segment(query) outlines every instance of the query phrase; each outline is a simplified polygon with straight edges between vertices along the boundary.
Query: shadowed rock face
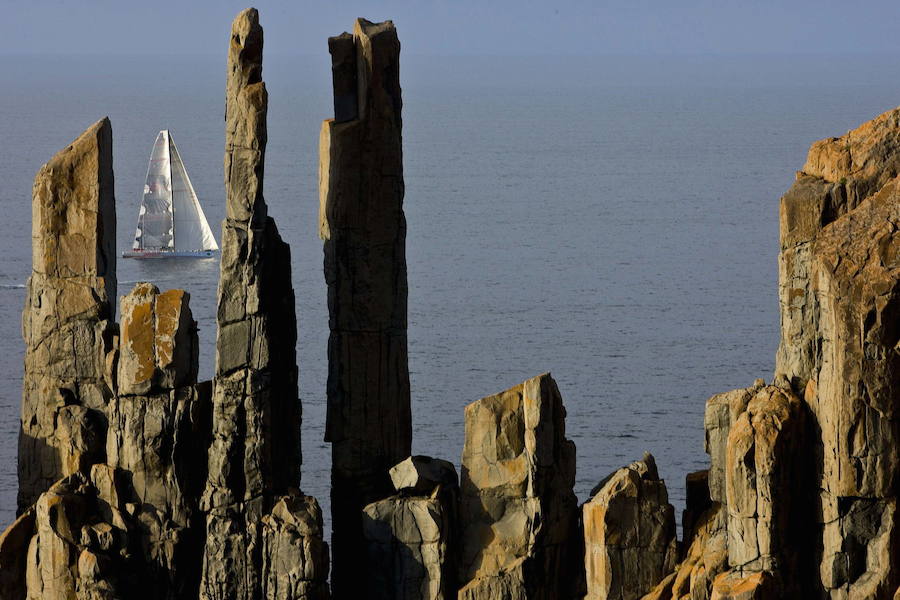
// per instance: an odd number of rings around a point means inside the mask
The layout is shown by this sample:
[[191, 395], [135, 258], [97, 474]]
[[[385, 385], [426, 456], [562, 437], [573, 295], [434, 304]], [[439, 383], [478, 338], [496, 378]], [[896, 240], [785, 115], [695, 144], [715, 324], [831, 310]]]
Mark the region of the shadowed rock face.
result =
[[264, 526], [263, 521], [283, 495], [299, 495], [300, 469], [300, 405], [297, 386], [296, 325], [289, 248], [280, 237], [263, 198], [263, 167], [265, 158], [267, 94], [262, 78], [263, 34], [256, 9], [246, 9], [233, 22], [229, 49], [226, 94], [226, 132], [225, 181], [227, 204], [222, 240], [221, 273], [218, 294], [216, 365], [213, 400], [213, 440], [209, 454], [209, 475], [202, 506], [208, 515], [201, 598], [216, 599], [254, 599], [262, 597], [263, 589], [300, 598], [292, 584], [278, 583], [265, 572], [274, 562], [263, 556], [267, 548], [283, 548], [284, 544], [265, 541], [274, 523]]
[[364, 567], [368, 598], [386, 600], [448, 600], [456, 598], [456, 560], [458, 540], [458, 513], [459, 487], [455, 468], [448, 461], [422, 456], [411, 456], [391, 468], [390, 473], [397, 495], [367, 505], [362, 512], [362, 526], [366, 549], [366, 563]]
[[329, 39], [334, 81], [335, 119], [323, 122], [320, 139], [320, 235], [324, 241], [324, 267], [328, 293], [330, 335], [326, 440], [332, 444], [332, 500], [335, 597], [341, 598], [360, 597], [360, 580], [355, 574], [363, 557], [360, 512], [364, 506], [393, 493], [388, 469], [411, 454], [411, 422], [407, 352], [407, 282], [405, 248], [406, 224], [403, 209], [404, 191], [401, 138], [401, 95], [399, 83], [399, 42], [392, 22], [374, 24], [361, 19], [356, 22], [353, 33]]
[[673, 506], [669, 504], [665, 483], [660, 479], [652, 455], [646, 454], [643, 459], [614, 472], [593, 491], [591, 500], [583, 506], [583, 517], [587, 598], [593, 600], [636, 600], [652, 590], [675, 566], [678, 556], [675, 534], [676, 526]]
[[482, 399], [466, 407], [466, 436], [462, 459], [460, 516], [461, 528], [460, 599], [517, 598], [550, 599], [570, 597], [579, 578], [581, 558], [572, 547], [577, 537], [577, 501], [572, 490], [575, 473], [575, 446], [565, 436], [565, 411], [557, 386], [548, 373], [531, 379], [502, 393]]
[[18, 509], [20, 513], [36, 501], [38, 496], [57, 480], [103, 458], [103, 444], [106, 426], [105, 407], [112, 395], [115, 334], [113, 300], [117, 292], [114, 248], [116, 220], [113, 188], [112, 133], [108, 118], [97, 122], [42, 167], [34, 179], [32, 227], [33, 270], [27, 284], [23, 329], [26, 346], [18, 469], [19, 482]]
[[313, 497], [296, 494], [280, 498], [270, 513], [262, 519], [263, 559], [262, 571], [264, 575], [262, 586], [262, 598], [274, 600], [282, 599], [295, 600], [329, 600], [328, 585], [329, 558], [327, 544], [323, 541], [322, 514], [317, 501]]

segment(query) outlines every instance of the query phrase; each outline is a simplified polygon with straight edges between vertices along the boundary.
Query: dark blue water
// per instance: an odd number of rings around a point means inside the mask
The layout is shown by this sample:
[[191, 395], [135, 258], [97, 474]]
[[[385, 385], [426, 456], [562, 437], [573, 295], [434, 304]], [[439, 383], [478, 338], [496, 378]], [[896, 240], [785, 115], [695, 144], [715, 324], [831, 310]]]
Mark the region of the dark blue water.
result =
[[[648, 450], [654, 453], [680, 511], [685, 473], [704, 467], [702, 412], [707, 396], [771, 377], [778, 327], [776, 275], [778, 199], [803, 163], [810, 141], [842, 132], [900, 103], [900, 62], [889, 57], [635, 58], [403, 58], [404, 134], [410, 299], [410, 343], [415, 451], [458, 461], [462, 446], [464, 404], [551, 370], [567, 403], [569, 435], [578, 446], [578, 493], [581, 499], [600, 478]], [[113, 123], [120, 250], [130, 243], [150, 150], [158, 129], [170, 128], [216, 234], [224, 214], [222, 175], [224, 58], [5, 57], [0, 61], [2, 160], [0, 164], [0, 464], [0, 524], [9, 522], [14, 514], [16, 445], [23, 351], [19, 324], [29, 270], [31, 179], [41, 164], [103, 114]], [[267, 57], [264, 75], [271, 95], [265, 195], [284, 238], [291, 244], [299, 326], [300, 389], [303, 402], [303, 486], [327, 507], [330, 452], [323, 442], [327, 327], [321, 244], [317, 237], [317, 143], [320, 120], [330, 115], [330, 70], [325, 51], [318, 57]], [[212, 373], [216, 261], [119, 262], [120, 295], [141, 279], [189, 290], [202, 341], [201, 377]]]

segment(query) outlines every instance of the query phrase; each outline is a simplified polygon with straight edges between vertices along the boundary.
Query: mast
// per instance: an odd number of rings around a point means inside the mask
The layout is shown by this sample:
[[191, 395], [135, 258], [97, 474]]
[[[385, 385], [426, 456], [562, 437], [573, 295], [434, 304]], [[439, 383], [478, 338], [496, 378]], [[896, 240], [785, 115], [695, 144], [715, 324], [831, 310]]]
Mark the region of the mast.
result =
[[171, 214], [172, 230], [172, 235], [170, 244], [172, 248], [172, 252], [176, 250], [176, 237], [175, 224], [176, 220], [174, 194], [175, 194], [172, 168], [171, 137], [168, 129], [164, 130], [166, 139], [166, 150], [169, 174], [168, 180], [170, 189], [169, 198]]

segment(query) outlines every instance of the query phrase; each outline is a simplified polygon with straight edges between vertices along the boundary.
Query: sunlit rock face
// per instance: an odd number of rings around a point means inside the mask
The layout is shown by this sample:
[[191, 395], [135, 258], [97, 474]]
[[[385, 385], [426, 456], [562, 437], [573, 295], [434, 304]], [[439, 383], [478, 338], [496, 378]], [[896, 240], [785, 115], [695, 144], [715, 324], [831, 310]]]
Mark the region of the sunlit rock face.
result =
[[111, 126], [107, 118], [98, 121], [41, 167], [34, 180], [32, 208], [32, 273], [28, 280], [22, 327], [26, 345], [18, 465], [18, 512], [24, 511], [57, 480], [102, 459], [106, 425], [105, 406], [113, 394], [116, 328], [113, 322], [116, 287], [115, 234], [116, 229]]
[[572, 490], [575, 476], [575, 446], [565, 435], [565, 410], [557, 385], [548, 373], [528, 380], [499, 394], [484, 398], [467, 406], [465, 414], [466, 434], [462, 458], [460, 520], [462, 530], [459, 572], [461, 588], [458, 597], [472, 600], [502, 597], [546, 599], [568, 597], [581, 579], [581, 558], [577, 551], [577, 501]]
[[324, 271], [328, 287], [329, 327], [326, 441], [332, 444], [332, 512], [334, 567], [334, 593], [337, 598], [355, 598], [366, 593], [356, 575], [359, 563], [364, 560], [360, 513], [363, 507], [393, 493], [387, 470], [410, 455], [412, 437], [407, 342], [407, 311], [406, 222], [403, 210], [404, 189], [401, 132], [402, 101], [399, 80], [399, 42], [393, 22], [373, 23], [359, 18], [350, 32], [328, 39], [332, 62], [335, 116], [322, 124], [319, 151], [319, 232], [324, 242]]
[[614, 472], [593, 490], [591, 499], [583, 505], [582, 514], [585, 553], [586, 597], [592, 600], [637, 600], [652, 590], [675, 566], [678, 556], [675, 533], [676, 529], [674, 508], [669, 502], [665, 484], [659, 477], [653, 456], [647, 453], [643, 459]]
[[800, 395], [808, 380], [813, 377], [821, 351], [817, 325], [819, 317], [816, 295], [812, 287], [813, 253], [816, 239], [820, 231], [877, 192], [900, 172], [900, 109], [894, 109], [839, 137], [818, 141], [811, 146], [807, 159], [794, 184], [781, 199], [780, 211], [779, 295], [781, 311], [781, 340], [776, 357], [776, 374], [786, 375]]

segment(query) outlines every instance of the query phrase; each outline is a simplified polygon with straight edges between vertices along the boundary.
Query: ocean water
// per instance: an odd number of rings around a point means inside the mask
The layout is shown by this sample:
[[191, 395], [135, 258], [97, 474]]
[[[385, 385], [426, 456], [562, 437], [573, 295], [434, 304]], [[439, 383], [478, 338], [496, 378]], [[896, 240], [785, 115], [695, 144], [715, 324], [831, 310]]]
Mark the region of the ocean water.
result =
[[[778, 198], [791, 183], [811, 141], [843, 132], [900, 103], [900, 62], [894, 57], [402, 57], [409, 296], [409, 341], [415, 452], [460, 461], [464, 405], [549, 370], [557, 380], [568, 410], [567, 434], [577, 445], [579, 499], [610, 471], [652, 451], [678, 512], [683, 508], [684, 474], [704, 467], [702, 413], [707, 397], [771, 376], [778, 333], [776, 286]], [[222, 173], [224, 61], [223, 57], [5, 57], [0, 63], [2, 156], [0, 173], [0, 524], [11, 522], [15, 511], [16, 449], [23, 354], [20, 319], [30, 262], [30, 183], [39, 166], [96, 119], [108, 114], [113, 123], [119, 250], [130, 245], [150, 149], [158, 129], [170, 128], [217, 237], [224, 212]], [[329, 62], [324, 46], [320, 56], [267, 56], [264, 74], [270, 96], [265, 196], [285, 240], [291, 244], [299, 329], [300, 392], [303, 404], [303, 488], [320, 499], [328, 521], [330, 452], [324, 441], [327, 314], [321, 243], [316, 236], [318, 129], [331, 110]], [[212, 375], [217, 261], [119, 261], [120, 295], [140, 280], [188, 290], [202, 343], [201, 378]]]

